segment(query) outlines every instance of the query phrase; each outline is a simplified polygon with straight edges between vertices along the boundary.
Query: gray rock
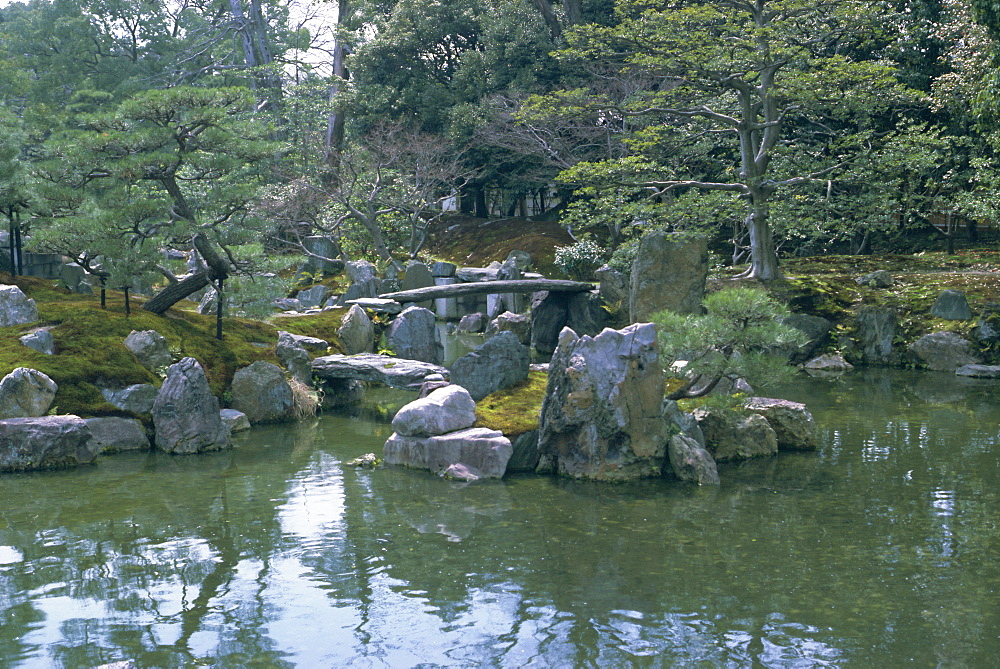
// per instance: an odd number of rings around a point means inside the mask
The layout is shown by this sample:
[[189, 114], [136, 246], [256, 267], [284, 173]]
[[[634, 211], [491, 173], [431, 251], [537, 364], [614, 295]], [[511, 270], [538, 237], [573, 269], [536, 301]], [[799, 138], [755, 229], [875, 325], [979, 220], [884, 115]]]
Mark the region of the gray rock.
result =
[[447, 467], [444, 471], [440, 472], [440, 476], [446, 479], [462, 481], [468, 483], [480, 480], [482, 477], [479, 472], [466, 465], [459, 463], [455, 463]]
[[137, 414], [149, 414], [159, 392], [158, 388], [150, 384], [135, 384], [120, 390], [102, 389], [101, 393], [105, 400], [120, 409]]
[[393, 431], [402, 436], [435, 436], [472, 427], [476, 421], [475, 402], [466, 389], [456, 385], [448, 385], [433, 391], [426, 396], [409, 403], [399, 409], [392, 421]]
[[231, 387], [231, 407], [244, 413], [252, 424], [284, 421], [291, 418], [293, 402], [292, 392], [280, 367], [265, 361], [257, 361], [237, 371], [234, 375]]
[[856, 344], [861, 350], [861, 358], [864, 363], [875, 365], [884, 365], [890, 363], [893, 357], [893, 350], [892, 345], [897, 329], [897, 317], [894, 310], [888, 307], [866, 306], [860, 309], [857, 318], [857, 327]]
[[481, 428], [470, 428], [442, 435], [427, 437], [407, 437], [394, 433], [385, 444], [383, 453], [386, 464], [400, 465], [442, 473], [454, 465], [460, 464], [481, 478], [503, 478], [513, 449], [509, 440], [497, 431]]
[[655, 325], [647, 323], [631, 325], [621, 330], [607, 329], [595, 337], [579, 337], [568, 328], [560, 335], [559, 344], [550, 364], [547, 392], [541, 409], [539, 447], [541, 455], [538, 470], [578, 478], [614, 481], [660, 476], [667, 459], [668, 426], [663, 416], [663, 372], [659, 360]]
[[92, 286], [87, 279], [86, 271], [80, 266], [74, 263], [68, 263], [62, 265], [60, 269], [60, 284], [72, 293], [88, 295], [93, 294], [93, 290]]
[[782, 351], [792, 363], [799, 363], [809, 360], [819, 348], [826, 343], [834, 325], [828, 320], [821, 317], [805, 314], [792, 314], [782, 319], [783, 324], [793, 327], [803, 333], [806, 338], [806, 342], [798, 346], [790, 346]]
[[[197, 308], [197, 313], [204, 315], [213, 315], [217, 314], [218, 302], [218, 291], [214, 288], [209, 288], [204, 293]], [[225, 316], [227, 312], [227, 305], [224, 301], [223, 307]]]
[[356, 261], [348, 261], [345, 265], [345, 273], [352, 284], [362, 284], [374, 281], [376, 278], [376, 268], [371, 262], [364, 260], [358, 260]]
[[141, 365], [151, 371], [161, 370], [172, 364], [173, 359], [165, 338], [154, 330], [138, 331], [133, 331], [124, 339], [124, 344], [135, 356]]
[[483, 333], [489, 322], [484, 313], [476, 312], [477, 313], [468, 314], [462, 317], [457, 326], [457, 331], [461, 333]]
[[316, 308], [323, 306], [330, 291], [328, 287], [321, 284], [317, 284], [307, 289], [299, 290], [296, 297], [305, 309]]
[[311, 384], [312, 376], [311, 357], [299, 339], [285, 331], [279, 331], [275, 350], [275, 354], [289, 372], [292, 378], [301, 383], [307, 385]]
[[37, 308], [34, 300], [27, 297], [18, 286], [10, 285], [0, 285], [0, 327], [25, 324], [37, 321], [39, 317]]
[[517, 473], [534, 472], [539, 464], [540, 456], [538, 445], [539, 430], [532, 430], [513, 437], [512, 442], [513, 452], [507, 466], [507, 473]]
[[1000, 378], [1000, 366], [996, 365], [967, 364], [961, 367], [956, 370], [956, 375], [968, 377], [981, 378]]
[[234, 433], [251, 429], [251, 424], [248, 417], [244, 413], [234, 409], [222, 409], [219, 417], [230, 433]]
[[489, 323], [485, 330], [485, 337], [489, 338], [501, 332], [507, 331], [512, 332], [520, 343], [526, 346], [530, 345], [531, 339], [531, 323], [530, 318], [526, 315], [506, 311], [499, 315]]
[[779, 451], [788, 450], [816, 450], [819, 445], [819, 433], [813, 417], [804, 404], [781, 399], [754, 397], [745, 404], [747, 409], [764, 417], [775, 433]]
[[777, 437], [775, 431], [764, 417], [758, 414], [744, 415], [732, 410], [708, 410], [701, 408], [694, 411], [705, 437], [707, 449], [716, 462], [723, 462], [772, 455], [778, 452]]
[[855, 279], [856, 283], [860, 285], [876, 288], [885, 288], [893, 286], [895, 282], [893, 277], [887, 270], [878, 270]]
[[[433, 309], [437, 318], [452, 321], [459, 317], [459, 310], [458, 299], [454, 297], [442, 297], [433, 299]], [[435, 286], [440, 286], [453, 285], [460, 282], [456, 277], [434, 277]]]
[[601, 332], [609, 323], [609, 313], [604, 307], [604, 302], [596, 291], [566, 294], [566, 301], [567, 309], [565, 326], [571, 329], [579, 335], [595, 335]]
[[845, 360], [841, 355], [829, 354], [816, 357], [804, 364], [802, 367], [808, 371], [839, 373], [852, 370], [855, 367]]
[[464, 267], [457, 270], [456, 275], [462, 282], [471, 283], [485, 281], [493, 281], [497, 279], [499, 267], [493, 268], [484, 268]]
[[631, 322], [647, 321], [651, 314], [667, 309], [682, 314], [701, 314], [708, 271], [708, 254], [707, 241], [703, 238], [686, 238], [679, 235], [655, 231], [645, 235], [641, 240], [632, 268], [629, 307]]
[[604, 303], [614, 310], [627, 312], [629, 307], [629, 286], [624, 275], [616, 270], [611, 269], [607, 264], [595, 271], [595, 275], [599, 281], [599, 293]]
[[[401, 285], [401, 290], [412, 290], [422, 288], [430, 287], [435, 285], [434, 278], [425, 264], [421, 262], [412, 260], [407, 263], [404, 276]], [[434, 303], [430, 300], [415, 303], [420, 307], [431, 309]]]
[[297, 298], [282, 297], [273, 300], [272, 305], [279, 310], [287, 312], [300, 312], [303, 310], [303, 306]]
[[669, 426], [672, 426], [682, 434], [694, 440], [703, 447], [705, 446], [705, 439], [697, 420], [693, 414], [687, 412], [681, 411], [675, 400], [664, 400], [663, 407], [663, 415]]
[[[515, 314], [519, 314], [525, 310], [525, 295], [517, 293], [504, 293], [499, 295], [499, 306], [501, 310], [505, 310]], [[501, 266], [498, 272], [498, 280], [518, 280], [522, 279], [522, 273], [520, 269], [516, 258], [509, 257]]]
[[437, 365], [442, 361], [443, 349], [438, 339], [434, 313], [429, 310], [416, 306], [408, 306], [391, 323], [386, 334], [389, 346], [399, 357], [431, 363]]
[[716, 463], [709, 452], [694, 439], [682, 434], [671, 436], [668, 447], [669, 460], [675, 476], [682, 481], [694, 482], [700, 485], [719, 485], [720, 481]]
[[453, 363], [451, 371], [451, 382], [466, 388], [474, 400], [478, 401], [492, 393], [511, 386], [527, 378], [530, 355], [528, 349], [518, 341], [517, 337], [513, 332], [504, 331], [488, 339], [473, 351], [459, 358]]
[[383, 313], [392, 315], [400, 313], [403, 309], [402, 305], [394, 300], [381, 298], [359, 298], [355, 299], [345, 300], [344, 305], [356, 305], [365, 309], [371, 310], [377, 313]]
[[47, 355], [54, 355], [54, 337], [48, 330], [42, 329], [22, 336], [18, 339], [27, 347]]
[[138, 450], [149, 450], [151, 445], [143, 425], [139, 420], [119, 417], [99, 417], [85, 419], [91, 433], [92, 444], [88, 445], [97, 453], [115, 453]]
[[565, 295], [555, 292], [542, 291], [532, 294], [530, 315], [531, 319], [531, 347], [540, 353], [546, 355], [553, 353], [558, 343], [560, 333], [566, 325], [568, 309], [568, 301]]
[[992, 344], [1000, 342], [1000, 304], [994, 303], [989, 303], [984, 306], [977, 320], [977, 324], [973, 329], [972, 334], [978, 341], [984, 344]]
[[457, 265], [447, 262], [439, 261], [432, 264], [430, 271], [431, 275], [435, 278], [446, 278], [455, 277], [457, 269]]
[[975, 364], [983, 362], [975, 351], [971, 342], [952, 332], [935, 332], [923, 336], [908, 347], [909, 352], [920, 362], [930, 369], [936, 371], [946, 371], [953, 372], [964, 365]]
[[946, 289], [940, 293], [930, 311], [931, 315], [946, 320], [971, 320], [973, 316], [965, 295], [962, 291], [950, 289]]
[[0, 472], [10, 472], [69, 467], [92, 462], [97, 454], [91, 442], [91, 433], [85, 421], [77, 416], [64, 415], [58, 416], [12, 418], [0, 420]]
[[166, 378], [151, 411], [155, 432], [155, 444], [159, 449], [169, 453], [186, 454], [223, 449], [231, 446], [229, 432], [220, 419], [218, 400], [211, 394], [207, 378], [200, 364], [194, 358], [186, 357], [168, 368]]
[[441, 375], [429, 375], [421, 385], [418, 395], [418, 399], [423, 399], [439, 388], [443, 388], [452, 384], [448, 381], [440, 378], [433, 378]]
[[306, 268], [313, 273], [319, 272], [332, 274], [338, 272], [344, 268], [344, 262], [339, 260], [340, 250], [335, 241], [331, 237], [318, 235], [305, 237], [302, 242], [306, 250], [315, 255], [307, 255]]
[[505, 262], [511, 260], [515, 261], [519, 270], [522, 274], [531, 269], [532, 263], [532, 259], [530, 253], [516, 249], [509, 252]]
[[320, 338], [294, 334], [278, 330], [279, 337], [284, 336], [289, 340], [300, 346], [306, 350], [315, 353], [325, 353], [329, 348], [329, 342]]
[[338, 334], [347, 354], [369, 353], [373, 352], [375, 341], [375, 332], [374, 325], [363, 308], [353, 304], [342, 319]]
[[53, 403], [58, 387], [52, 379], [40, 371], [19, 366], [0, 380], [0, 419], [44, 416]]
[[356, 380], [373, 382], [399, 388], [419, 389], [426, 378], [433, 374], [440, 374], [447, 378], [450, 374], [446, 368], [429, 363], [390, 356], [371, 354], [360, 354], [355, 356], [334, 355], [315, 358], [312, 362], [313, 375], [326, 379]]

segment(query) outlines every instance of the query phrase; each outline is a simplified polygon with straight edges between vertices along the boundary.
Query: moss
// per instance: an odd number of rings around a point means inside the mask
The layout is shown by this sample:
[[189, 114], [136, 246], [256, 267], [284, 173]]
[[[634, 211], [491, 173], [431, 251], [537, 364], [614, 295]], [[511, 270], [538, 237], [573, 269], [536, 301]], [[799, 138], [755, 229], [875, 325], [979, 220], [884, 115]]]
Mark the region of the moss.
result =
[[296, 335], [313, 337], [325, 340], [330, 344], [331, 353], [345, 353], [344, 348], [338, 333], [342, 320], [348, 309], [341, 307], [320, 312], [315, 314], [288, 316], [279, 314], [271, 318], [270, 325], [278, 330], [282, 330]]
[[525, 380], [509, 388], [491, 394], [479, 401], [476, 409], [477, 421], [476, 426], [500, 431], [510, 439], [529, 431], [538, 429], [540, 414], [547, 387], [548, 375], [543, 372], [531, 371]]

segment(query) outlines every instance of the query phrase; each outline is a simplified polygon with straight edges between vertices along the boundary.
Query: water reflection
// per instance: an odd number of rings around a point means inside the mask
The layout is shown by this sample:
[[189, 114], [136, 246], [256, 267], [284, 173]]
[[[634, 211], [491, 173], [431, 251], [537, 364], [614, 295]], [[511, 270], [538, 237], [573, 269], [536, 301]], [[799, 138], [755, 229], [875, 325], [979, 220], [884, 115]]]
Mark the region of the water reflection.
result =
[[557, 666], [688, 665], [773, 667], [920, 664], [987, 666], [1000, 648], [995, 593], [1000, 584], [996, 441], [1000, 411], [996, 386], [974, 381], [936, 390], [919, 375], [866, 373], [834, 380], [807, 380], [773, 392], [809, 402], [825, 435], [820, 453], [798, 453], [723, 467], [723, 486], [706, 490], [662, 480], [613, 486], [526, 476], [474, 486], [444, 481], [425, 473], [396, 469], [358, 470], [342, 463], [380, 447], [391, 429], [382, 421], [335, 417], [265, 429], [239, 437], [236, 450], [194, 457], [125, 454], [77, 471], [0, 476], [0, 656], [9, 667], [86, 667], [131, 657], [140, 666]]

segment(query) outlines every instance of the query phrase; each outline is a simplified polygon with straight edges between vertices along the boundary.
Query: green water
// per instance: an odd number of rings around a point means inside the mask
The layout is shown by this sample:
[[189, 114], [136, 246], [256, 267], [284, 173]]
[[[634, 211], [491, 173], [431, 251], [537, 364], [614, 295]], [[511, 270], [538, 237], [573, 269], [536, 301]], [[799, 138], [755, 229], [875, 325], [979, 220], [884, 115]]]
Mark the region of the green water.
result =
[[723, 468], [721, 489], [702, 489], [665, 480], [631, 485], [597, 485], [530, 476], [466, 486], [408, 470], [354, 470], [343, 462], [382, 446], [389, 427], [370, 418], [327, 417], [307, 424], [266, 428], [240, 437], [234, 451], [203, 456], [121, 455], [75, 471], [0, 476], [0, 667], [87, 667], [130, 657], [138, 667], [681, 666], [779, 667], [994, 666], [1000, 650], [1000, 385], [942, 375], [896, 373], [855, 374], [837, 381], [804, 379], [771, 393], [808, 402], [824, 432], [822, 450]]

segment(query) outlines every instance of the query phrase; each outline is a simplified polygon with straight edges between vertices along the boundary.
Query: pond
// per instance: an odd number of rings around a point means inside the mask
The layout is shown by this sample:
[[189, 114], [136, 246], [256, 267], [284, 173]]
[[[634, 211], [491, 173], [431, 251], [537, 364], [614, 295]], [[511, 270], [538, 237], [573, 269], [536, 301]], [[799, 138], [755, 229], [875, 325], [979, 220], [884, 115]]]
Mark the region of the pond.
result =
[[236, 450], [200, 456], [119, 455], [79, 470], [0, 476], [0, 667], [86, 667], [128, 658], [138, 667], [681, 666], [992, 666], [1000, 650], [1000, 456], [1000, 385], [935, 373], [862, 372], [835, 380], [802, 378], [769, 394], [808, 402], [823, 431], [822, 450], [723, 467], [723, 486], [704, 489], [663, 479], [628, 485], [591, 484], [527, 475], [467, 486], [413, 470], [357, 470], [343, 463], [380, 447], [391, 431], [377, 411], [260, 429], [238, 436]]

